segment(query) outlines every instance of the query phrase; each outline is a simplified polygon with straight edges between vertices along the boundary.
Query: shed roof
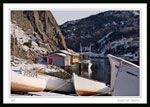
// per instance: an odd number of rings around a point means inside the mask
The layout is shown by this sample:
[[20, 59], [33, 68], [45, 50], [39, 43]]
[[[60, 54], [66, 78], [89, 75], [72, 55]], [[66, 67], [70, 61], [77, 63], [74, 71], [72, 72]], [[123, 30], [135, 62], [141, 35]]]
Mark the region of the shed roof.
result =
[[66, 55], [62, 53], [56, 53], [52, 54], [51, 54], [47, 56], [51, 56], [55, 54], [59, 55], [65, 57]]
[[56, 50], [58, 51], [51, 52], [50, 55], [57, 53], [64, 53], [65, 54], [74, 56], [74, 55], [78, 56], [79, 54], [75, 52], [74, 53], [64, 50]]

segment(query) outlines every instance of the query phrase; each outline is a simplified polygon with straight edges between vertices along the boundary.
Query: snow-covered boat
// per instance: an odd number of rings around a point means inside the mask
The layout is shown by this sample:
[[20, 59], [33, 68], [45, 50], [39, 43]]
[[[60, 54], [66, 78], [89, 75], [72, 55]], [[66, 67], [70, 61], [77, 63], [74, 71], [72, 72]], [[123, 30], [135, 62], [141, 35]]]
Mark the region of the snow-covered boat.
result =
[[71, 92], [75, 91], [74, 89], [73, 82], [72, 84], [71, 80], [57, 78], [57, 77], [47, 75], [43, 74], [36, 73], [34, 72], [19, 70], [13, 70], [11, 73], [11, 90], [14, 91], [21, 91], [25, 92], [34, 91], [40, 91], [47, 90], [51, 91], [66, 92]]
[[139, 84], [140, 86], [139, 81], [139, 66], [136, 65], [130, 62], [118, 57], [108, 54], [109, 55], [107, 55], [110, 62], [111, 72], [111, 81], [110, 83], [113, 97], [114, 96], [139, 96]]
[[107, 86], [106, 85], [106, 84], [101, 82], [85, 78], [79, 76], [74, 73], [73, 74], [73, 79], [75, 90], [78, 96], [84, 96], [91, 95], [102, 94], [106, 94], [110, 92], [110, 88]]

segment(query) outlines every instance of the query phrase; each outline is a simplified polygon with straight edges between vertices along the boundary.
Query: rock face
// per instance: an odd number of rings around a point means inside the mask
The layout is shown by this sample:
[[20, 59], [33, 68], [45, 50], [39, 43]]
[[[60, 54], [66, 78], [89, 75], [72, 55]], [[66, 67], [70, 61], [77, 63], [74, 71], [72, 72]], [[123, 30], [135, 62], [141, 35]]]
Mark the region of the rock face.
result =
[[80, 47], [80, 42], [84, 48], [90, 45], [91, 42], [92, 46], [92, 52], [93, 52], [106, 55], [108, 53], [116, 55], [133, 54], [139, 54], [139, 11], [108, 11], [87, 17], [79, 20], [75, 20], [67, 22], [60, 26], [61, 29], [66, 41], [67, 47], [76, 51], [79, 51]]
[[[22, 41], [26, 38], [32, 40], [32, 47], [30, 48], [35, 48], [34, 46], [41, 48], [44, 48], [48, 52], [54, 51], [60, 49], [67, 49], [65, 41], [60, 29], [55, 19], [50, 11], [11, 11], [11, 24], [13, 25], [11, 28], [11, 51], [13, 55], [13, 38], [15, 34], [16, 40], [16, 42], [20, 43], [21, 40], [20, 39], [24, 39]], [[17, 50], [18, 49], [19, 51], [19, 47], [19, 46], [23, 45], [21, 46], [25, 45], [23, 43], [20, 45], [16, 45], [15, 43], [16, 46], [16, 51], [15, 56], [16, 56], [20, 53]], [[14, 34], [14, 31], [15, 31], [18, 30], [18, 32]], [[25, 51], [24, 50], [20, 48], [20, 52], [21, 51]], [[36, 55], [32, 52], [33, 56]], [[23, 32], [21, 37], [21, 32]], [[21, 38], [19, 39], [18, 39], [19, 37]], [[23, 57], [21, 56], [20, 56], [21, 58]], [[12, 30], [13, 28], [14, 30]], [[27, 40], [26, 42], [28, 42]], [[31, 49], [29, 50], [31, 51]]]

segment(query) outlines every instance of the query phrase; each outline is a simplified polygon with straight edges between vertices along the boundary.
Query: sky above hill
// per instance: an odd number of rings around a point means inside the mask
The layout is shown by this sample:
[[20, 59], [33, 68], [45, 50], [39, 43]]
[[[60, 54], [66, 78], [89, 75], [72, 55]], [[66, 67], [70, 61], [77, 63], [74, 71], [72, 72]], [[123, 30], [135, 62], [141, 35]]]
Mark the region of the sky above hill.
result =
[[98, 10], [100, 11], [96, 10], [97, 11], [51, 11], [57, 22], [59, 26], [60, 25], [68, 21], [79, 19], [81, 19], [87, 17], [91, 15], [95, 15], [96, 14], [105, 11], [103, 10]]

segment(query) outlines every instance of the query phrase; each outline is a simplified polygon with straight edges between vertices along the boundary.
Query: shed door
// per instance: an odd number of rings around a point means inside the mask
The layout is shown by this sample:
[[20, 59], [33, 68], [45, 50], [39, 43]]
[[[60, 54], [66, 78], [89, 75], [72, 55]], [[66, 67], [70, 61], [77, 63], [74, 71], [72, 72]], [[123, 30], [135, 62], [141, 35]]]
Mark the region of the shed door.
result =
[[53, 64], [53, 59], [51, 57], [49, 60], [49, 64], [53, 65], [51, 64]]

